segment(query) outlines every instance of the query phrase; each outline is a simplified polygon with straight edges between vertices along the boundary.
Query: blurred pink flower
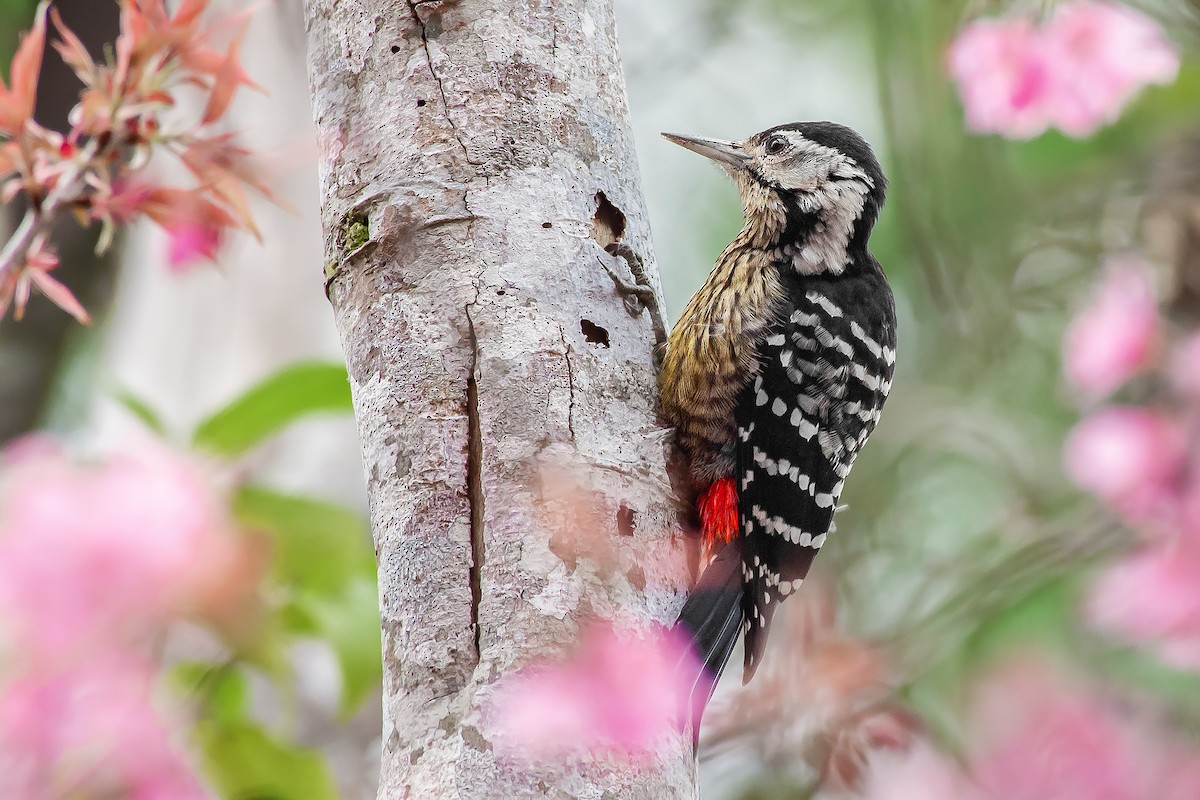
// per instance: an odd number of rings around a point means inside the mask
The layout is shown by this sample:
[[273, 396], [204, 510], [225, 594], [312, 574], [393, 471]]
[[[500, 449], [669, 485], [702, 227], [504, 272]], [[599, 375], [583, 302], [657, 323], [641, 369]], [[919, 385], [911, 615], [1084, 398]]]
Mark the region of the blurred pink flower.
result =
[[64, 797], [118, 797], [139, 800], [198, 800], [208, 797], [172, 739], [176, 739], [152, 704], [153, 666], [133, 655], [114, 652], [97, 654], [62, 672], [28, 674], [0, 684], [0, 797], [24, 800], [57, 800]]
[[1200, 753], [1192, 746], [1181, 746], [1143, 720], [1129, 716], [1071, 676], [1059, 674], [1054, 667], [1036, 660], [1017, 660], [977, 683], [968, 718], [969, 730], [961, 767], [931, 749], [927, 744], [919, 744], [906, 753], [874, 752], [862, 797], [866, 800], [1087, 800], [1177, 800], [1200, 796]]
[[1056, 89], [1052, 115], [1053, 122], [1068, 135], [1085, 136], [1118, 117], [1126, 104], [1146, 85], [1171, 83], [1179, 69], [1179, 57], [1160, 26], [1146, 15], [1118, 3], [1078, 0], [1060, 5], [1046, 30], [1047, 56], [1055, 79]]
[[1038, 29], [1028, 17], [976, 21], [964, 27], [948, 50], [948, 67], [962, 97], [968, 127], [977, 132], [998, 133], [1017, 140], [1034, 137], [1053, 125], [1073, 136], [1085, 136], [1117, 118], [1125, 106], [1144, 85], [1170, 83], [1178, 72], [1179, 58], [1159, 25], [1141, 13], [1117, 3], [1078, 0], [1060, 5], [1049, 23]]
[[1193, 401], [1200, 401], [1200, 333], [1193, 333], [1175, 346], [1170, 357], [1168, 368], [1170, 380], [1176, 391]]
[[1142, 520], [1151, 512], [1159, 509], [1171, 498], [1172, 484], [1178, 476], [1182, 454], [1181, 434], [1170, 420], [1156, 412], [1134, 407], [1109, 407], [1096, 412], [1079, 423], [1069, 434], [1064, 446], [1064, 463], [1067, 474], [1076, 484], [1095, 495], [1132, 520]]
[[168, 228], [168, 248], [167, 255], [169, 267], [180, 273], [201, 259], [214, 261], [219, 250], [221, 242], [221, 230], [213, 225], [187, 222], [182, 222]]
[[980, 800], [984, 797], [953, 763], [935, 751], [928, 743], [922, 742], [907, 752], [883, 751], [873, 755], [866, 782], [859, 795], [864, 800]]
[[1102, 397], [1112, 392], [1148, 362], [1158, 337], [1158, 311], [1145, 268], [1138, 260], [1131, 258], [1115, 262], [1108, 271], [1091, 303], [1077, 315], [1066, 332], [1064, 343], [1064, 368], [1068, 378], [1078, 389], [1094, 397]]
[[969, 129], [979, 132], [999, 132], [1011, 138], [1025, 139], [1038, 135], [1047, 128], [1051, 85], [1048, 71], [1040, 52], [1043, 45], [1039, 32], [1028, 18], [978, 20], [966, 26], [952, 43], [948, 55], [949, 72], [959, 87]]
[[1135, 731], [1098, 699], [1035, 662], [1018, 662], [984, 682], [972, 719], [978, 738], [983, 739], [974, 756], [972, 775], [987, 797], [1009, 800], [1151, 800], [1152, 795], [1144, 794], [1146, 777]]
[[501, 684], [489, 710], [497, 746], [513, 755], [535, 761], [552, 760], [574, 754], [608, 751], [634, 756], [651, 752], [669, 732], [676, 729], [681, 697], [679, 681], [700, 669], [687, 643], [668, 630], [645, 636], [619, 633], [605, 624], [584, 631], [578, 651], [565, 663], [531, 666]]
[[0, 488], [0, 630], [15, 636], [23, 658], [55, 660], [102, 645], [140, 641], [158, 630], [193, 602], [195, 580], [209, 580], [203, 568], [205, 557], [214, 550], [207, 541], [214, 536], [227, 536], [219, 510], [200, 476], [186, 463], [164, 451], [148, 450], [100, 465], [84, 468], [52, 455], [22, 459], [10, 466]]
[[1154, 644], [1165, 663], [1200, 671], [1200, 543], [1189, 537], [1182, 537], [1177, 541], [1150, 546], [1123, 558], [1101, 574], [1089, 592], [1085, 614], [1094, 625], [1135, 642]]

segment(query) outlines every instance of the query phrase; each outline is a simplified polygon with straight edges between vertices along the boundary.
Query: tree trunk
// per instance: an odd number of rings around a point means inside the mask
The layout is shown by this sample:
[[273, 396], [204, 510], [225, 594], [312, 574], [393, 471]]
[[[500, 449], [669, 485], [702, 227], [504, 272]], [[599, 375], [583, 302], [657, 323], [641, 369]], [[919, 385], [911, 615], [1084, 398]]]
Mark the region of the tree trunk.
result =
[[495, 750], [486, 709], [496, 680], [537, 659], [565, 652], [581, 627], [598, 616], [634, 625], [671, 622], [686, 583], [688, 559], [676, 529], [665, 465], [666, 436], [656, 423], [651, 314], [627, 311], [603, 265], [629, 276], [629, 266], [603, 249], [618, 240], [644, 258], [655, 283], [610, 0], [306, 0], [310, 77], [319, 141], [327, 284], [349, 369], [364, 459], [379, 566], [385, 673], [381, 798], [666, 798], [695, 796], [691, 741], [676, 736], [648, 765], [598, 758], [536, 769], [511, 762]]

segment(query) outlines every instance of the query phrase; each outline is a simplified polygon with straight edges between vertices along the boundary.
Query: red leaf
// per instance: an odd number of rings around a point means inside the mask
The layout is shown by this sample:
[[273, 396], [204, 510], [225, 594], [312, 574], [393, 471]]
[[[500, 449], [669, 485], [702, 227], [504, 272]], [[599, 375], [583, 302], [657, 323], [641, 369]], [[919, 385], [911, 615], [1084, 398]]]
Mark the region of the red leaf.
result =
[[238, 59], [241, 33], [231, 43], [224, 61], [216, 73], [210, 96], [202, 117], [202, 124], [209, 124], [219, 119], [227, 110], [237, 89], [241, 83], [242, 69]]
[[173, 27], [179, 28], [191, 25], [204, 11], [208, 4], [209, 0], [183, 0], [175, 15], [171, 21]]
[[91, 324], [91, 317], [67, 287], [49, 275], [48, 272], [37, 269], [30, 269], [28, 273], [31, 280], [44, 295], [63, 310], [68, 312], [80, 322], [86, 325]]
[[47, 0], [38, 5], [33, 28], [22, 40], [12, 61], [10, 73], [11, 88], [6, 90], [0, 82], [0, 130], [17, 135], [32, 116], [46, 37], [46, 24]]
[[57, 10], [53, 8], [50, 13], [54, 26], [61, 40], [54, 42], [54, 47], [67, 65], [71, 67], [78, 77], [86, 84], [90, 86], [96, 80], [96, 65], [82, 42], [63, 22]]

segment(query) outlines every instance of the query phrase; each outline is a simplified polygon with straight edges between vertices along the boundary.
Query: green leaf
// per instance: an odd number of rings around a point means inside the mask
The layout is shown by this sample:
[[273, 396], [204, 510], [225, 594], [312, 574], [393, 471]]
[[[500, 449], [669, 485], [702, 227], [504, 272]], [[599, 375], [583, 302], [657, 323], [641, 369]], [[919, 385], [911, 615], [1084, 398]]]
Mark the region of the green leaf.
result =
[[249, 526], [264, 530], [274, 537], [276, 550], [275, 577], [286, 586], [321, 593], [339, 592], [353, 576], [374, 576], [374, 563], [367, 523], [360, 515], [341, 506], [307, 498], [285, 494], [261, 486], [247, 485], [238, 490], [233, 502], [234, 513]]
[[367, 523], [359, 514], [340, 506], [252, 485], [242, 487], [234, 498], [234, 509], [240, 521], [271, 533], [276, 544], [275, 578], [292, 596], [281, 610], [279, 620], [289, 634], [326, 639], [336, 653], [343, 676], [342, 714], [351, 715], [381, 680], [381, 640], [374, 558]]
[[203, 662], [183, 662], [173, 667], [168, 680], [183, 694], [197, 696], [206, 717], [221, 725], [233, 725], [243, 722], [246, 717], [248, 690], [245, 676], [234, 664], [214, 664]]
[[112, 395], [115, 400], [140, 421], [151, 431], [161, 437], [166, 437], [166, 428], [159, 414], [144, 400], [130, 391], [124, 388], [113, 390]]
[[196, 726], [196, 735], [203, 757], [206, 773], [222, 797], [231, 800], [337, 800], [338, 794], [330, 771], [323, 757], [318, 751], [297, 747], [273, 738], [259, 727], [249, 723], [226, 725], [205, 721]]
[[351, 715], [382, 680], [382, 650], [377, 586], [373, 580], [359, 578], [348, 584], [340, 594], [321, 596], [309, 594], [296, 598], [296, 610], [308, 619], [316, 633], [331, 644], [339, 661], [343, 680], [341, 711], [344, 716]]
[[221, 455], [232, 457], [242, 454], [297, 419], [315, 413], [350, 413], [352, 408], [349, 384], [344, 365], [324, 362], [291, 365], [264, 380], [202, 422], [193, 435], [193, 446]]

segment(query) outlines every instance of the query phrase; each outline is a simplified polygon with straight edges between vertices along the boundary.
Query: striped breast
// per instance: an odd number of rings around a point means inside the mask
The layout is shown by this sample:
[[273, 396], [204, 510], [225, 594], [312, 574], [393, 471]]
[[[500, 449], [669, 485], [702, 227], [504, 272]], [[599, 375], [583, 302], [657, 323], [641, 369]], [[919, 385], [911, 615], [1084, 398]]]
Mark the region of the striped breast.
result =
[[778, 271], [768, 256], [743, 234], [736, 238], [722, 254], [704, 285], [693, 297], [672, 330], [659, 374], [660, 394], [664, 419], [676, 429], [677, 442], [689, 457], [690, 470], [701, 488], [715, 480], [733, 474], [735, 459], [735, 412], [739, 398], [757, 366], [755, 345], [761, 339], [783, 294]]
[[875, 426], [890, 388], [895, 360], [895, 317], [891, 294], [873, 258], [868, 266], [842, 278], [788, 278], [786, 306], [759, 346], [759, 370], [740, 395], [736, 411], [735, 477], [743, 539], [745, 681], [753, 675], [765, 650], [767, 628], [776, 605], [799, 588], [829, 531], [842, 488], [855, 458]]

